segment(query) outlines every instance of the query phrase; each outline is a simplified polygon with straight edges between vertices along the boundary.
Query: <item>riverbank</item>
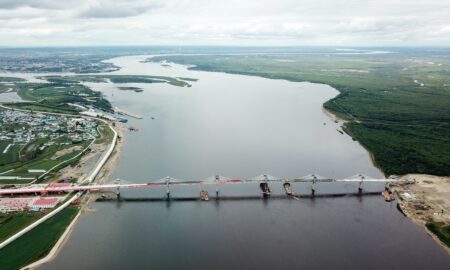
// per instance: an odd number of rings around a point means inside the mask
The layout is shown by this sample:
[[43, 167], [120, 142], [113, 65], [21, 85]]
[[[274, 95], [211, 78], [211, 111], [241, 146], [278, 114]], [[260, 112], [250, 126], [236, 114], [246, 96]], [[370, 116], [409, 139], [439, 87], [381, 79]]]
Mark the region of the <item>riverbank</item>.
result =
[[115, 145], [114, 151], [112, 153], [109, 157], [107, 161], [102, 167], [102, 168], [96, 178], [96, 182], [99, 183], [105, 183], [113, 173], [114, 169], [119, 161], [121, 153], [123, 150], [126, 128], [122, 123], [116, 123], [114, 128], [117, 133], [117, 141]]
[[21, 270], [30, 269], [35, 269], [42, 264], [54, 258], [62, 247], [66, 242], [69, 236], [77, 222], [82, 212], [81, 208], [73, 219], [59, 239], [50, 251], [45, 257], [38, 260], [20, 269], [23, 269]]
[[91, 201], [92, 195], [86, 195], [80, 198], [81, 203], [79, 204], [81, 205], [77, 215], [73, 218], [71, 222], [67, 227], [63, 234], [59, 238], [59, 239], [56, 243], [47, 254], [46, 256], [21, 268], [23, 270], [27, 269], [29, 270], [38, 268], [42, 265], [46, 263], [50, 262], [56, 258], [56, 257], [63, 248], [69, 239], [76, 225], [80, 221], [81, 217], [94, 211], [88, 207], [89, 202]]
[[[80, 198], [81, 202], [81, 208], [78, 214], [74, 218], [61, 236], [56, 244], [52, 248], [48, 254], [43, 258], [28, 265], [21, 269], [36, 269], [41, 265], [51, 261], [55, 258], [62, 249], [69, 238], [76, 224], [85, 213], [91, 212], [87, 206], [91, 199], [92, 195], [88, 194]], [[101, 167], [94, 179], [101, 183], [105, 182], [110, 175], [113, 171], [113, 169], [118, 161], [123, 144], [123, 135], [125, 130], [124, 126], [120, 124], [116, 124], [114, 128], [117, 140], [113, 140], [114, 145], [107, 144], [114, 149], [109, 156], [106, 161]], [[83, 179], [87, 179], [90, 177], [86, 175]], [[105, 154], [108, 154], [106, 147], [105, 150]], [[111, 128], [113, 126], [108, 126]]]
[[[415, 179], [415, 184], [398, 186], [393, 187], [393, 191], [397, 193], [398, 201], [398, 205], [404, 214], [417, 224], [424, 228], [430, 236], [442, 246], [450, 255], [450, 251], [448, 231], [450, 227], [450, 177], [443, 177], [430, 175], [416, 174], [407, 174], [399, 178], [402, 179]], [[432, 224], [439, 226], [435, 231], [430, 230]], [[442, 233], [438, 232], [442, 229]]]
[[[382, 170], [382, 167], [377, 164], [374, 156], [372, 152], [358, 141], [357, 139], [353, 138], [352, 134], [346, 129], [346, 124], [350, 122], [350, 120], [346, 120], [345, 118], [339, 117], [339, 115], [329, 110], [324, 106], [322, 106], [322, 112], [326, 115], [336, 123], [339, 123], [341, 128], [342, 128], [343, 132], [347, 133], [348, 136], [352, 137], [353, 140], [358, 142], [360, 146], [366, 150], [369, 157], [373, 165], [379, 169], [380, 171], [384, 173]], [[386, 174], [384, 174], [384, 177], [386, 177]]]
[[348, 122], [344, 119], [339, 117], [331, 111], [327, 110], [326, 108], [322, 106], [322, 112], [330, 118], [333, 122], [342, 124]]
[[[105, 153], [110, 145], [103, 142], [101, 138], [98, 142], [94, 143], [91, 147], [91, 151], [82, 157], [78, 162], [76, 166], [66, 168], [57, 176], [56, 181], [61, 180], [74, 179], [78, 179], [79, 184], [89, 177], [89, 175], [93, 168], [102, 157]], [[118, 135], [117, 143], [112, 153], [105, 164], [100, 171], [97, 177], [97, 181], [102, 184], [111, 174], [113, 169], [117, 163], [119, 157], [122, 150], [124, 134], [126, 129], [121, 123], [116, 123], [114, 128]]]
[[3, 269], [18, 269], [25, 265], [38, 259], [46, 254], [58, 240], [68, 226], [79, 211], [77, 207], [66, 207], [60, 212], [45, 221], [8, 245], [0, 249], [1, 267]]

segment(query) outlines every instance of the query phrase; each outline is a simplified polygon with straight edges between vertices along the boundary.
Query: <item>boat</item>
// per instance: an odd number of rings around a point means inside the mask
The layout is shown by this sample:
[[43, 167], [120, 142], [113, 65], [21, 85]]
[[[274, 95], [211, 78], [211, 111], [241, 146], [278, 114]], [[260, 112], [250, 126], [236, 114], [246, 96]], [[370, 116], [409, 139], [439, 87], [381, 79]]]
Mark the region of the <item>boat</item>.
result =
[[389, 189], [390, 188], [385, 188], [384, 192], [383, 190], [383, 195], [386, 202], [390, 202], [395, 200], [395, 196], [394, 195]]
[[128, 122], [128, 119], [121, 117], [119, 117], [118, 120], [119, 122], [126, 123]]
[[209, 201], [209, 197], [208, 192], [209, 191], [204, 190], [200, 191], [200, 199], [203, 201]]

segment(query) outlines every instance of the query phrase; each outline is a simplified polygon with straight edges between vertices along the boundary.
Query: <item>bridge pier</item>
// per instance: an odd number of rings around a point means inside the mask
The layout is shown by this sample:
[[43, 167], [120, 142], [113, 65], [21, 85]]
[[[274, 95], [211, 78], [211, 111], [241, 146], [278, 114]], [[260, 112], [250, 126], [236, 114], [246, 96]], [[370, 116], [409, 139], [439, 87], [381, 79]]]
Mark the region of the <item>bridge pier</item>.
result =
[[166, 200], [169, 201], [170, 199], [170, 178], [171, 177], [167, 176], [165, 181], [166, 183]]
[[[120, 186], [118, 186], [116, 192], [116, 197], [119, 202], [121, 198], [120, 190]], [[113, 182], [116, 184], [120, 184], [120, 179], [118, 178]]]
[[313, 176], [313, 179], [311, 187], [311, 197], [314, 198], [315, 196], [315, 188], [316, 178], [317, 180], [316, 176]]
[[363, 182], [365, 178], [364, 176], [360, 174], [361, 180], [359, 183], [358, 190], [358, 196], [361, 196], [363, 192], [363, 187], [362, 189]]
[[215, 181], [217, 185], [216, 188], [215, 193], [216, 191], [216, 200], [220, 199], [219, 198], [219, 189], [218, 185], [220, 184], [220, 177], [219, 175], [215, 175]]
[[119, 200], [120, 202], [121, 197], [120, 188], [119, 186], [116, 191], [116, 196], [118, 201]]
[[271, 194], [271, 190], [269, 184], [268, 176], [265, 174], [262, 176], [264, 177], [264, 181], [260, 184], [260, 188], [262, 189], [264, 199], [265, 198], [269, 198]]

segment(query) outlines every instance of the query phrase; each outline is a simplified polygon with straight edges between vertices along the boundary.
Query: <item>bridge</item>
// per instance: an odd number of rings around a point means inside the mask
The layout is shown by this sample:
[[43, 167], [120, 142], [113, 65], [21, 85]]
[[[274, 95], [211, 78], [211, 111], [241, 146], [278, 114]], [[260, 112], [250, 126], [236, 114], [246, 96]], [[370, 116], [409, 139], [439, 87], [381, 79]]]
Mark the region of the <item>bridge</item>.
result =
[[[266, 196], [270, 196], [271, 192], [270, 186], [281, 186], [285, 193], [289, 195], [295, 194], [291, 188], [303, 182], [301, 189], [305, 189], [304, 183], [309, 183], [308, 193], [313, 196], [316, 194], [316, 187], [322, 183], [352, 183], [356, 188], [347, 192], [352, 193], [363, 193], [365, 187], [370, 183], [378, 183], [378, 188], [373, 191], [380, 192], [387, 186], [393, 183], [399, 182], [399, 180], [391, 179], [374, 179], [361, 174], [356, 175], [343, 179], [336, 179], [324, 177], [316, 174], [312, 174], [299, 178], [290, 179], [277, 177], [265, 174], [248, 179], [233, 179], [218, 175], [199, 180], [184, 180], [168, 177], [146, 183], [122, 183], [118, 180], [111, 184], [96, 184], [82, 185], [66, 183], [56, 183], [31, 185], [17, 188], [12, 188], [0, 189], [0, 195], [31, 194], [40, 194], [70, 192], [81, 191], [115, 191], [118, 197], [120, 197], [120, 189], [164, 189], [168, 198], [170, 197], [171, 189], [186, 186], [197, 186], [199, 191], [210, 190], [211, 194], [215, 191], [217, 197], [221, 189], [228, 185], [246, 185], [259, 186], [261, 193]], [[216, 188], [211, 192], [211, 187]]]

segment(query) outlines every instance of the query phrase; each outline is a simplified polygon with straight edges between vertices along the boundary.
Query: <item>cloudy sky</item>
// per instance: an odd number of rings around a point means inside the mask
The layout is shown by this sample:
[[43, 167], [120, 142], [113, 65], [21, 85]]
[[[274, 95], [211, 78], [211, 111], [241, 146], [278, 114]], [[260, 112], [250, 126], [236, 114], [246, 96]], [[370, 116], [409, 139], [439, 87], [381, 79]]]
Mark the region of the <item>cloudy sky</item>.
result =
[[324, 45], [328, 46], [343, 45], [377, 46], [390, 45], [427, 45], [450, 46], [450, 0], [247, 0], [73, 0], [0, 0], [0, 46], [54, 46], [101, 45]]

